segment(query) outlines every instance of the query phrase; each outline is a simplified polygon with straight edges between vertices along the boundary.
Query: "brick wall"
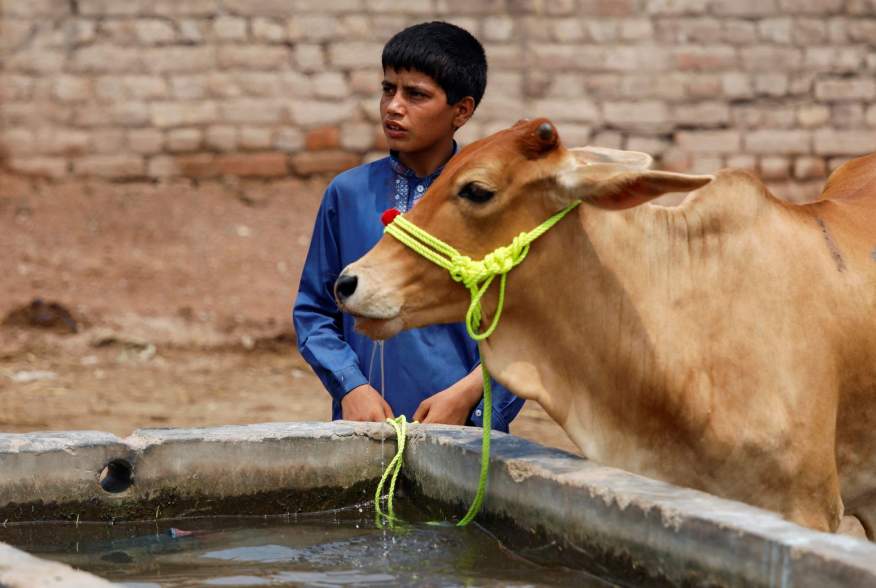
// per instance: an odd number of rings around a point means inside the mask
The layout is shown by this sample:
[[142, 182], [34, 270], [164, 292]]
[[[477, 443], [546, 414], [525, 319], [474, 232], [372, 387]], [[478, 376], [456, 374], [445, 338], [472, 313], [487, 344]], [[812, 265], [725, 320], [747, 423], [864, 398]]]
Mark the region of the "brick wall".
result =
[[116, 179], [232, 175], [267, 177], [332, 173], [376, 155], [382, 147], [376, 120], [380, 47], [390, 35], [406, 25], [437, 17], [462, 25], [483, 40], [491, 67], [487, 94], [472, 123], [462, 130], [460, 140], [466, 142], [526, 117], [545, 115], [555, 120], [567, 144], [594, 144], [647, 151], [657, 156], [660, 165], [678, 170], [711, 171], [726, 165], [755, 168], [782, 193], [792, 198], [812, 195], [832, 168], [847, 158], [876, 149], [876, 0], [30, 0], [0, 0], [0, 150], [3, 166], [20, 172], [54, 177], [99, 176]]

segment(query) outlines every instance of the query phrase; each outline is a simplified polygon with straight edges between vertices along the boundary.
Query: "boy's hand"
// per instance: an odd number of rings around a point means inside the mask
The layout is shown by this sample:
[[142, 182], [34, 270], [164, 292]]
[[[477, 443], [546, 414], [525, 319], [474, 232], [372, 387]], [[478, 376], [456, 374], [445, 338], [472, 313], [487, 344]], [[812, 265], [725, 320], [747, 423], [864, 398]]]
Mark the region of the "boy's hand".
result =
[[378, 391], [367, 383], [349, 391], [341, 400], [342, 418], [346, 420], [379, 422], [394, 416], [391, 408]]
[[448, 388], [424, 400], [419, 406], [413, 416], [413, 420], [425, 423], [464, 425], [473, 408], [480, 400], [482, 393], [480, 385], [479, 367], [474, 378], [467, 377]]

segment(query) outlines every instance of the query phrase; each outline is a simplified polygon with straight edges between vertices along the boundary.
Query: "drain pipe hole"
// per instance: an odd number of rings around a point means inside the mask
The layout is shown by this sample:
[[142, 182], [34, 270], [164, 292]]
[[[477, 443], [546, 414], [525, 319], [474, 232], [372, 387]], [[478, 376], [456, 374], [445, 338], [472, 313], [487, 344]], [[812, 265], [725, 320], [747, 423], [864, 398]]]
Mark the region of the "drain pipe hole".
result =
[[100, 473], [99, 478], [99, 484], [104, 491], [111, 493], [119, 493], [128, 489], [133, 483], [133, 467], [128, 461], [121, 459], [114, 459], [107, 464]]

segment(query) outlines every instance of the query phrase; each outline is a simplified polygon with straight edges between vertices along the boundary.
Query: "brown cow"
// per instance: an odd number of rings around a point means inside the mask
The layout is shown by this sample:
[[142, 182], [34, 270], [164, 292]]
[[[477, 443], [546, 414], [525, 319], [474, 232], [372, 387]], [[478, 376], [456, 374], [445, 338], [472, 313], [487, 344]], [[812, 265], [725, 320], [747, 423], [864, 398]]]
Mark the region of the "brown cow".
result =
[[[831, 176], [823, 200], [808, 205], [791, 205], [774, 198], [754, 175], [726, 169], [713, 176], [695, 176], [647, 170], [652, 158], [644, 154], [591, 148], [566, 150], [549, 121], [526, 121], [468, 146], [455, 157], [407, 219], [476, 260], [531, 229], [576, 198], [585, 202], [532, 245], [529, 257], [509, 274], [504, 313], [497, 331], [480, 347], [494, 378], [522, 397], [538, 401], [590, 459], [773, 510], [801, 524], [820, 530], [837, 530], [845, 511], [862, 519], [872, 539], [876, 521], [876, 154], [848, 163]], [[339, 304], [357, 317], [358, 328], [372, 337], [387, 338], [404, 329], [462, 320], [470, 294], [441, 269], [386, 234], [373, 250], [343, 272], [357, 277], [357, 289]], [[660, 207], [646, 202], [667, 192], [691, 192], [677, 207]], [[487, 319], [495, 308], [497, 293], [492, 290], [485, 303]]]

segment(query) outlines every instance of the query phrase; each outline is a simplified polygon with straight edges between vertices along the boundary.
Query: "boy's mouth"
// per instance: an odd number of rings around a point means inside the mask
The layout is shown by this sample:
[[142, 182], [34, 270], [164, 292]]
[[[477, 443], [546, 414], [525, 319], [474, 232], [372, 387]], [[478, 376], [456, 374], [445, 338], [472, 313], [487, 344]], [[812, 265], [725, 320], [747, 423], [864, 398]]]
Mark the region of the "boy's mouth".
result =
[[388, 137], [393, 138], [400, 138], [405, 136], [408, 132], [403, 126], [397, 123], [390, 121], [384, 121], [384, 130]]

